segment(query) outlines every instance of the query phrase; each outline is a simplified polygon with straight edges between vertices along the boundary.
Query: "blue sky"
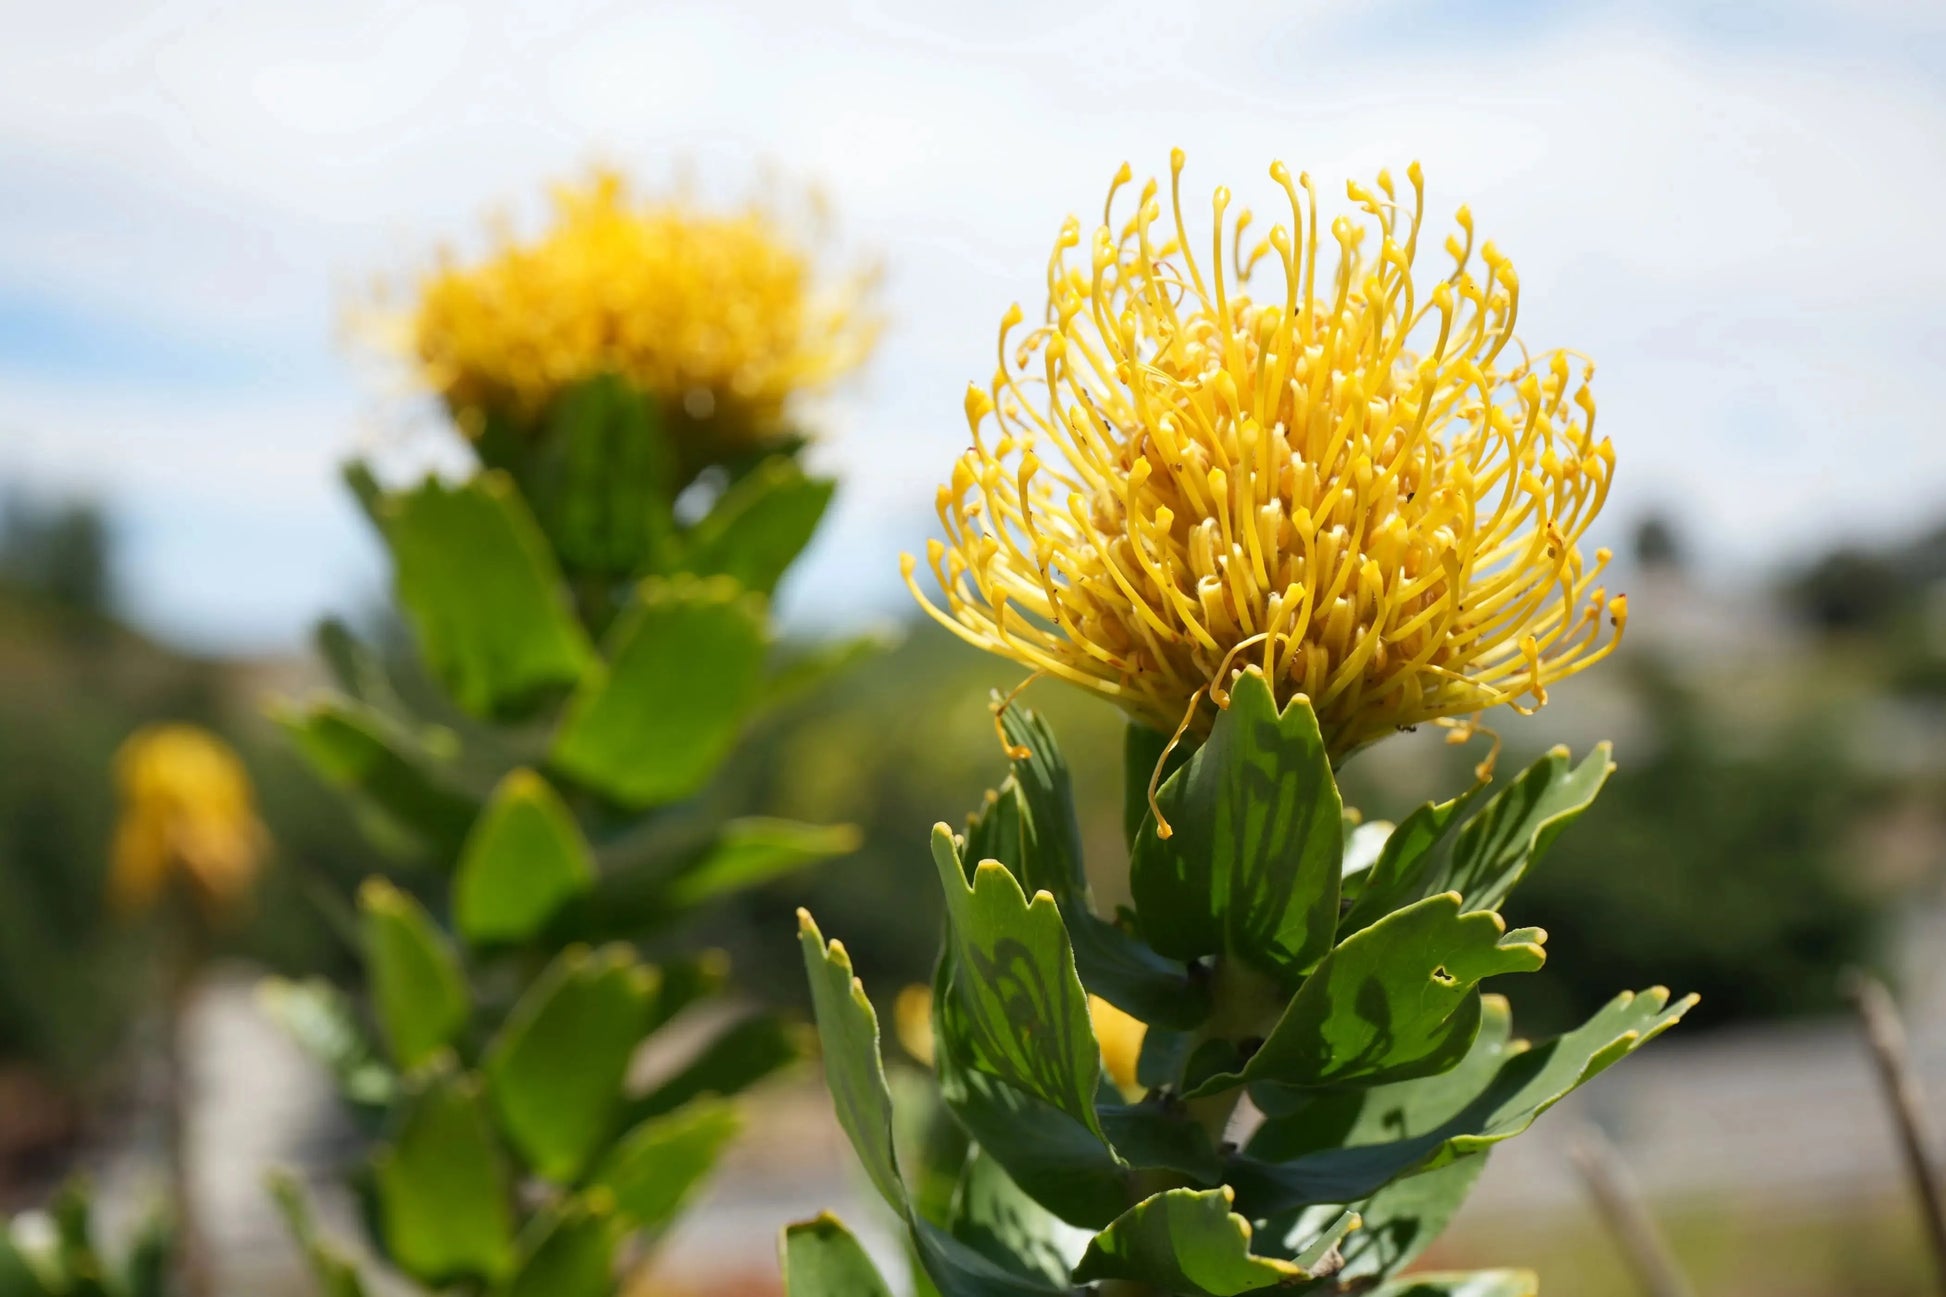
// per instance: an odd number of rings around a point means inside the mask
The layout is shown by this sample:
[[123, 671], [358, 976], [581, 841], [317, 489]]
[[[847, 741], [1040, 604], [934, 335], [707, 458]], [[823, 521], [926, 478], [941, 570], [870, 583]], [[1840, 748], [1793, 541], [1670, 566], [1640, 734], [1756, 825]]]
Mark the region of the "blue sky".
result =
[[841, 619], [899, 607], [895, 553], [924, 535], [933, 486], [965, 439], [959, 395], [989, 368], [994, 328], [1009, 300], [1031, 298], [1062, 215], [1092, 211], [1118, 162], [1160, 171], [1173, 143], [1190, 150], [1190, 183], [1262, 197], [1266, 163], [1281, 156], [1339, 195], [1343, 179], [1423, 158], [1436, 214], [1464, 203], [1521, 269], [1523, 334], [1532, 345], [1580, 347], [1600, 361], [1601, 422], [1621, 457], [1608, 540], [1649, 507], [1675, 510], [1719, 572], [1748, 574], [1841, 537], [1894, 535], [1946, 513], [1946, 447], [1935, 391], [1946, 280], [1946, 7], [1888, 0], [1764, 4], [1253, 3], [1214, 12], [1180, 4], [905, 6], [334, 3], [5, 4], [0, 59], [0, 478], [106, 499], [121, 522], [133, 608], [159, 634], [200, 647], [252, 652], [295, 644], [318, 613], [371, 599], [383, 567], [335, 482], [340, 457], [375, 450], [396, 472], [453, 460], [452, 449], [382, 370], [348, 356], [338, 320], [374, 274], [409, 272], [442, 240], [476, 237], [489, 210], [531, 213], [542, 181], [609, 159], [653, 179], [686, 161], [709, 187], [733, 194], [764, 166], [825, 185], [852, 243], [883, 256], [892, 331], [868, 375], [821, 412], [825, 457], [847, 480], [839, 513], [788, 596], [802, 618]]

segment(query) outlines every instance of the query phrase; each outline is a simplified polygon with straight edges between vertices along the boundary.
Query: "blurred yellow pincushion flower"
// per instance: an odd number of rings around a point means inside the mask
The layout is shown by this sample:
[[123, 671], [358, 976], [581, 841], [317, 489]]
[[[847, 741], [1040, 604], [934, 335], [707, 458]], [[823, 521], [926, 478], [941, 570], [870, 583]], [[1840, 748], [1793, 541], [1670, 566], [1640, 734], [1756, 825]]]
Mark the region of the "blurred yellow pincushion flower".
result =
[[267, 835], [257, 815], [251, 781], [233, 750], [219, 738], [196, 726], [170, 723], [147, 726], [128, 736], [116, 753], [113, 770], [120, 804], [109, 883], [109, 901], [119, 912], [138, 912], [152, 907], [171, 878], [182, 878], [212, 915], [231, 911], [248, 894], [267, 848]]
[[[1477, 250], [1466, 208], [1446, 244], [1451, 270], [1419, 270], [1425, 194], [1416, 163], [1403, 199], [1388, 174], [1347, 189], [1359, 217], [1337, 216], [1320, 237], [1320, 205], [1309, 178], [1271, 167], [1291, 215], [1255, 240], [1249, 211], [1229, 216], [1229, 190], [1215, 190], [1211, 228], [1195, 244], [1181, 202], [1182, 153], [1174, 153], [1167, 219], [1156, 180], [1142, 186], [1132, 216], [1115, 213], [1127, 165], [1111, 185], [1102, 223], [1086, 241], [1077, 219], [1064, 223], [1049, 265], [1046, 318], [1017, 339], [1018, 305], [1003, 320], [995, 378], [966, 401], [973, 442], [938, 495], [945, 538], [928, 546], [944, 609], [920, 592], [908, 554], [905, 578], [926, 610], [966, 640], [1107, 696], [1150, 727], [1206, 731], [1236, 672], [1261, 668], [1281, 702], [1308, 697], [1335, 759], [1399, 728], [1509, 704], [1524, 711], [1545, 703], [1547, 687], [1604, 657], [1618, 640], [1627, 606], [1598, 585], [1608, 552], [1586, 561], [1577, 545], [1607, 498], [1615, 458], [1608, 440], [1595, 438], [1590, 364], [1563, 352], [1531, 353], [1513, 335], [1520, 287], [1511, 264], [1489, 242]], [[1261, 297], [1250, 292], [1266, 264], [1274, 274]]]
[[471, 434], [494, 414], [526, 426], [539, 421], [562, 390], [601, 374], [615, 374], [658, 400], [678, 433], [741, 444], [761, 442], [781, 433], [794, 395], [823, 386], [861, 363], [873, 344], [877, 325], [862, 306], [868, 283], [861, 277], [830, 286], [819, 281], [808, 246], [758, 207], [728, 214], [709, 213], [681, 200], [635, 201], [617, 172], [598, 171], [587, 184], [558, 186], [552, 226], [530, 241], [504, 235], [493, 254], [471, 265], [448, 256], [422, 283], [406, 342], [424, 377]]

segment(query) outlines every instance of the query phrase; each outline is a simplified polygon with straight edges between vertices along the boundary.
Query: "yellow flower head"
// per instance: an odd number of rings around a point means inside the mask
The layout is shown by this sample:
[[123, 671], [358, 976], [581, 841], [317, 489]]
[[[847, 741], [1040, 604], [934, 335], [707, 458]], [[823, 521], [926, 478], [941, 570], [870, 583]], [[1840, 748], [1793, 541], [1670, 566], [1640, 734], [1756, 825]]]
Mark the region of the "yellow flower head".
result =
[[1489, 242], [1477, 249], [1466, 208], [1446, 244], [1451, 270], [1419, 272], [1424, 195], [1417, 164], [1403, 200], [1389, 175], [1346, 187], [1359, 216], [1337, 216], [1323, 233], [1311, 179], [1271, 166], [1291, 216], [1254, 240], [1248, 210], [1231, 217], [1229, 190], [1214, 191], [1212, 228], [1195, 243], [1181, 205], [1182, 152], [1174, 153], [1167, 216], [1151, 179], [1125, 219], [1115, 212], [1127, 165], [1111, 185], [1102, 223], [1086, 241], [1077, 219], [1065, 222], [1049, 263], [1046, 320], [1016, 339], [1020, 307], [1006, 313], [994, 380], [966, 397], [973, 442], [937, 499], [946, 538], [928, 547], [946, 607], [937, 609], [903, 570], [921, 604], [965, 640], [1106, 695], [1149, 726], [1206, 730], [1236, 671], [1256, 665], [1282, 701], [1308, 697], [1335, 758], [1395, 729], [1508, 704], [1525, 711], [1546, 701], [1546, 687], [1608, 654], [1627, 610], [1596, 584], [1609, 553], [1585, 561], [1577, 544], [1606, 500], [1615, 457], [1593, 434], [1592, 366], [1563, 352], [1531, 354], [1513, 335], [1520, 287], [1510, 262]]
[[448, 258], [422, 283], [408, 343], [427, 384], [444, 398], [464, 429], [474, 433], [490, 413], [532, 426], [566, 387], [612, 372], [660, 401], [678, 432], [740, 447], [778, 435], [793, 394], [819, 387], [860, 364], [872, 346], [877, 324], [863, 311], [864, 279], [827, 287], [817, 281], [808, 251], [772, 216], [754, 207], [734, 214], [707, 213], [678, 200], [634, 201], [618, 173], [600, 170], [587, 185], [556, 188], [554, 224], [532, 241], [504, 237], [493, 255], [470, 266]]
[[114, 773], [121, 805], [109, 883], [110, 902], [123, 913], [150, 909], [171, 877], [182, 877], [211, 914], [229, 911], [248, 894], [267, 847], [267, 835], [257, 816], [250, 781], [235, 753], [217, 737], [191, 724], [162, 724], [142, 728], [125, 740], [115, 756]]

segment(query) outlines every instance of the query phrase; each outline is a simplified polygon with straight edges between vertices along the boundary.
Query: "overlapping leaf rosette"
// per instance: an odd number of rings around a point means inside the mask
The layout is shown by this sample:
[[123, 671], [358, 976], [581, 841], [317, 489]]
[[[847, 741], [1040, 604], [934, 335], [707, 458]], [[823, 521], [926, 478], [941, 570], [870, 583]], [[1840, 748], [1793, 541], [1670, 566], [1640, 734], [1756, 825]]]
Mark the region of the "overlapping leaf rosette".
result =
[[[1602, 659], [1620, 637], [1627, 607], [1600, 587], [1605, 551], [1585, 560], [1579, 544], [1608, 492], [1614, 453], [1595, 433], [1589, 365], [1565, 353], [1530, 354], [1514, 336], [1519, 280], [1462, 208], [1444, 272], [1424, 272], [1422, 177], [1347, 187], [1353, 211], [1322, 231], [1311, 181], [1272, 167], [1291, 214], [1259, 239], [1219, 188], [1211, 227], [1194, 237], [1181, 203], [1178, 153], [1166, 202], [1153, 181], [1118, 215], [1124, 167], [1097, 230], [1066, 224], [1051, 259], [1046, 316], [1020, 338], [1018, 308], [1003, 325], [998, 373], [966, 401], [974, 441], [939, 496], [944, 535], [928, 555], [942, 598], [920, 601], [961, 637], [1110, 698], [1129, 712], [1125, 825], [1130, 905], [1109, 917], [1093, 903], [1067, 766], [1049, 729], [1018, 705], [999, 710], [1012, 770], [959, 834], [938, 825], [931, 848], [949, 916], [932, 996], [933, 1061], [942, 1103], [963, 1133], [950, 1167], [900, 1165], [874, 1013], [843, 949], [803, 914], [802, 937], [836, 1109], [873, 1185], [903, 1222], [923, 1281], [946, 1297], [1286, 1293], [1517, 1297], [1535, 1290], [1527, 1272], [1404, 1276], [1456, 1209], [1496, 1143], [1677, 1020], [1689, 1005], [1656, 988], [1620, 995], [1579, 1029], [1536, 1043], [1512, 1036], [1507, 1002], [1483, 984], [1542, 966], [1545, 933], [1508, 927], [1499, 912], [1514, 888], [1597, 793], [1612, 767], [1605, 744], [1577, 761], [1559, 748], [1494, 791], [1487, 780], [1392, 824], [1366, 823], [1342, 803], [1334, 771], [1359, 749], [1398, 729], [1439, 722], [1464, 739], [1488, 707], [1538, 708], [1550, 685]], [[784, 1261], [794, 1297], [888, 1292], [843, 1227], [827, 1216], [786, 1232]], [[1132, 1087], [1105, 1067], [1132, 1029], [1141, 1036]], [[958, 1177], [951, 1194], [913, 1192], [944, 1175]]]
[[[767, 599], [816, 529], [835, 488], [802, 464], [801, 399], [863, 358], [872, 333], [853, 285], [824, 289], [810, 248], [764, 211], [717, 214], [678, 200], [639, 201], [607, 174], [559, 193], [553, 226], [470, 264], [450, 259], [425, 278], [397, 330], [427, 387], [442, 400], [478, 462], [471, 476], [387, 489], [361, 464], [348, 477], [392, 557], [398, 604], [436, 698], [412, 707], [383, 659], [334, 622], [320, 636], [340, 689], [279, 716], [321, 777], [341, 787], [389, 859], [357, 892], [355, 922], [364, 971], [362, 1002], [323, 982], [270, 984], [265, 1002], [333, 1071], [374, 1141], [354, 1178], [376, 1256], [394, 1273], [439, 1291], [607, 1297], [667, 1227], [738, 1127], [727, 1098], [797, 1056], [800, 1029], [773, 1014], [718, 1003], [699, 1049], [646, 1078], [637, 1064], [649, 1037], [726, 988], [720, 951], [649, 960], [642, 951], [715, 899], [853, 849], [854, 829], [725, 814], [739, 800], [720, 777], [739, 737], [757, 714], [855, 656], [856, 645], [792, 656], [773, 637]], [[279, 1191], [322, 1287], [338, 1297], [366, 1291], [359, 1268], [317, 1230], [297, 1185]]]

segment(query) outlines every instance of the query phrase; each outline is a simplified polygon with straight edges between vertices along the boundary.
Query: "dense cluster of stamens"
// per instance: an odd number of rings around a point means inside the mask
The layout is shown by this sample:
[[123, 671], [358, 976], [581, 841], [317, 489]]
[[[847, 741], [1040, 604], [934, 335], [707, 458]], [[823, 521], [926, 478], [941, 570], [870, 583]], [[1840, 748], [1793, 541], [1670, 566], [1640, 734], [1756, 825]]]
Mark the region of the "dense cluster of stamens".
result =
[[470, 431], [490, 412], [524, 423], [542, 415], [561, 390], [600, 373], [617, 374], [672, 409], [755, 438], [774, 433], [793, 394], [820, 386], [859, 364], [872, 346], [877, 325], [861, 307], [866, 281], [819, 284], [808, 251], [762, 209], [721, 214], [698, 210], [683, 201], [633, 201], [617, 173], [603, 171], [584, 186], [555, 190], [556, 221], [535, 240], [508, 239], [487, 259], [468, 266], [449, 256], [421, 284], [408, 344], [428, 385], [442, 396]]
[[[1249, 211], [1231, 215], [1228, 189], [1215, 190], [1212, 229], [1195, 253], [1181, 204], [1181, 151], [1173, 155], [1168, 221], [1154, 179], [1144, 184], [1131, 216], [1117, 220], [1116, 199], [1131, 177], [1123, 165], [1092, 238], [1070, 217], [1050, 258], [1046, 320], [1017, 338], [1019, 306], [1005, 316], [995, 378], [966, 397], [973, 442], [937, 499], [945, 536], [928, 547], [944, 610], [906, 579], [929, 612], [968, 641], [1103, 694], [1152, 727], [1206, 729], [1237, 671], [1260, 667], [1281, 701], [1307, 696], [1336, 758], [1396, 729], [1507, 704], [1526, 711], [1545, 702], [1547, 687], [1604, 657], [1618, 640], [1627, 607], [1597, 585], [1608, 552], [1585, 562], [1578, 545], [1610, 489], [1614, 452], [1593, 434], [1592, 365], [1565, 352], [1530, 355], [1514, 336], [1519, 280], [1490, 241], [1476, 250], [1470, 213], [1459, 210], [1450, 273], [1415, 281], [1425, 197], [1416, 163], [1403, 200], [1389, 175], [1347, 189], [1361, 217], [1337, 216], [1323, 237], [1311, 179], [1271, 167], [1292, 216], [1253, 241]], [[1280, 279], [1259, 299], [1246, 290], [1267, 262]]]

